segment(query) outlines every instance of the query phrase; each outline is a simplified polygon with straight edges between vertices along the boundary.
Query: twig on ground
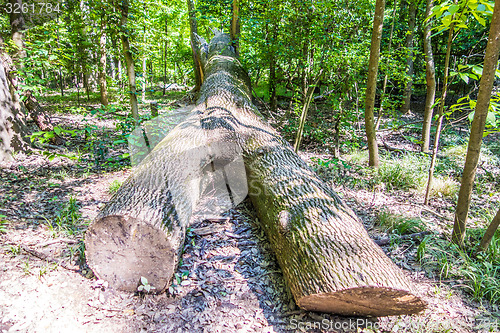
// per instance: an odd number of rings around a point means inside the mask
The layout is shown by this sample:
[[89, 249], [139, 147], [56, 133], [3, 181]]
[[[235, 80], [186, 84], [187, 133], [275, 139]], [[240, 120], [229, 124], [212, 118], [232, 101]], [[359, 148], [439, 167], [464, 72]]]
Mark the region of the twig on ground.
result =
[[20, 245], [21, 249], [25, 252], [35, 257], [48, 262], [54, 263], [64, 268], [65, 269], [75, 272], [79, 272], [79, 269], [74, 269], [76, 268], [71, 267], [63, 262], [60, 262], [53, 258], [52, 258], [45, 254], [35, 250], [31, 249], [24, 245]]

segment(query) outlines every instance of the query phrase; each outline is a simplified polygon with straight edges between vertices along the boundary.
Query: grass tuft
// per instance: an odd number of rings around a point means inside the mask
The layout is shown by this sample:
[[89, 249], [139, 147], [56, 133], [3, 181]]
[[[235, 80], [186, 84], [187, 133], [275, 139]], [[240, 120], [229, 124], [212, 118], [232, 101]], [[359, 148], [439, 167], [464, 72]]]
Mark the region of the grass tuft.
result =
[[123, 183], [118, 180], [115, 180], [109, 185], [108, 192], [109, 193], [112, 195], [116, 193], [122, 184]]
[[400, 158], [390, 158], [382, 160], [382, 162], [375, 177], [377, 182], [385, 184], [386, 188], [390, 190], [402, 190], [417, 189], [425, 182], [427, 175], [428, 159], [413, 155], [407, 154]]
[[420, 219], [416, 218], [411, 218], [401, 215], [392, 213], [385, 210], [380, 212], [376, 224], [386, 231], [387, 233], [404, 234], [416, 233], [425, 230], [425, 225]]
[[453, 244], [447, 239], [439, 238], [434, 235], [426, 237], [420, 244], [417, 251], [417, 258], [430, 275], [438, 275], [440, 279], [450, 279], [462, 281], [460, 286], [477, 301], [487, 300], [493, 304], [500, 304], [500, 231], [495, 234], [488, 250], [484, 253], [476, 253], [474, 250], [484, 233], [484, 229], [472, 229], [467, 231], [467, 238], [469, 241], [468, 247], [464, 250]]

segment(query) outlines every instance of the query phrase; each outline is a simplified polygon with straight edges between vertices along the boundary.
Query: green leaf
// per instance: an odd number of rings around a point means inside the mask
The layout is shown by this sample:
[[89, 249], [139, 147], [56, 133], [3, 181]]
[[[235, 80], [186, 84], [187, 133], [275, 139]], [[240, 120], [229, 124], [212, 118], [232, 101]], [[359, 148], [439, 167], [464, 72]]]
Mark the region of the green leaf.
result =
[[54, 127], [54, 132], [58, 135], [60, 135], [62, 131], [62, 130], [59, 126], [55, 126], [57, 127]]
[[467, 84], [469, 83], [469, 78], [467, 74], [465, 73], [459, 73], [461, 79]]
[[472, 72], [477, 75], [480, 76], [482, 76], [483, 68], [479, 66], [475, 65], [473, 66], [472, 67]]
[[448, 10], [452, 15], [456, 13], [459, 9], [460, 8], [459, 5], [454, 4], [450, 6], [449, 6]]
[[494, 112], [488, 112], [487, 116], [486, 121], [487, 124], [492, 127], [496, 127], [496, 116]]
[[473, 120], [475, 112], [474, 111], [472, 112], [468, 115], [468, 119], [471, 123]]
[[479, 23], [483, 26], [486, 26], [486, 21], [474, 11], [472, 11], [473, 16], [474, 16]]
[[147, 285], [148, 283], [148, 282], [147, 278], [146, 278], [142, 276], [141, 277], [141, 281], [142, 285]]

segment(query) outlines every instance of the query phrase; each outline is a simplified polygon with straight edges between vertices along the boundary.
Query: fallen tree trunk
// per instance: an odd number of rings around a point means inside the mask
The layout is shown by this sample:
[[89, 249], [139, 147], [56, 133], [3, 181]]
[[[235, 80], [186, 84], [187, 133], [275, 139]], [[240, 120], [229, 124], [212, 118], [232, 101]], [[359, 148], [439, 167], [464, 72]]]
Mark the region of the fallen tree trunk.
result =
[[[203, 209], [210, 205], [206, 198], [211, 196], [222, 210], [237, 203], [248, 192], [296, 302], [302, 309], [353, 315], [378, 316], [417, 313], [425, 307], [425, 303], [412, 293], [412, 287], [403, 271], [398, 268], [369, 237], [361, 222], [352, 211], [307, 165], [279, 135], [273, 128], [263, 122], [251, 99], [249, 78], [236, 58], [228, 35], [216, 34], [201, 57], [205, 75], [197, 106], [187, 120], [177, 126], [148, 156], [102, 211], [87, 233], [86, 242], [88, 264], [100, 278], [111, 279], [110, 284], [126, 290], [135, 290], [142, 275], [158, 290], [164, 290], [175, 268], [186, 228], [203, 197]], [[248, 187], [241, 185], [239, 163], [240, 153], [244, 158]], [[224, 170], [222, 179], [229, 195], [220, 195], [224, 189], [213, 180], [218, 177], [217, 170]]]
[[[54, 131], [54, 128], [49, 117], [43, 108], [39, 103], [37, 99], [33, 96], [32, 92], [28, 90], [23, 94], [25, 99], [24, 104], [30, 115], [38, 127], [43, 131]], [[54, 132], [54, 137], [50, 138], [50, 142], [55, 145], [59, 145], [63, 144], [63, 139], [58, 135]]]

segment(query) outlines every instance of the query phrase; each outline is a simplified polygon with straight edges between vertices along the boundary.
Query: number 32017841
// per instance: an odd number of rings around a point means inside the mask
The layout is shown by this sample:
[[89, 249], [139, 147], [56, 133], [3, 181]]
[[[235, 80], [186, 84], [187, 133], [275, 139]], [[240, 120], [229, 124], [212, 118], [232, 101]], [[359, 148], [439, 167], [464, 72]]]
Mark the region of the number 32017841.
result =
[[6, 13], [9, 14], [13, 13], [16, 14], [50, 14], [55, 12], [60, 13], [59, 4], [54, 5], [51, 3], [38, 2], [33, 4], [21, 3], [16, 2], [15, 4], [9, 3], [5, 4], [6, 8]]

